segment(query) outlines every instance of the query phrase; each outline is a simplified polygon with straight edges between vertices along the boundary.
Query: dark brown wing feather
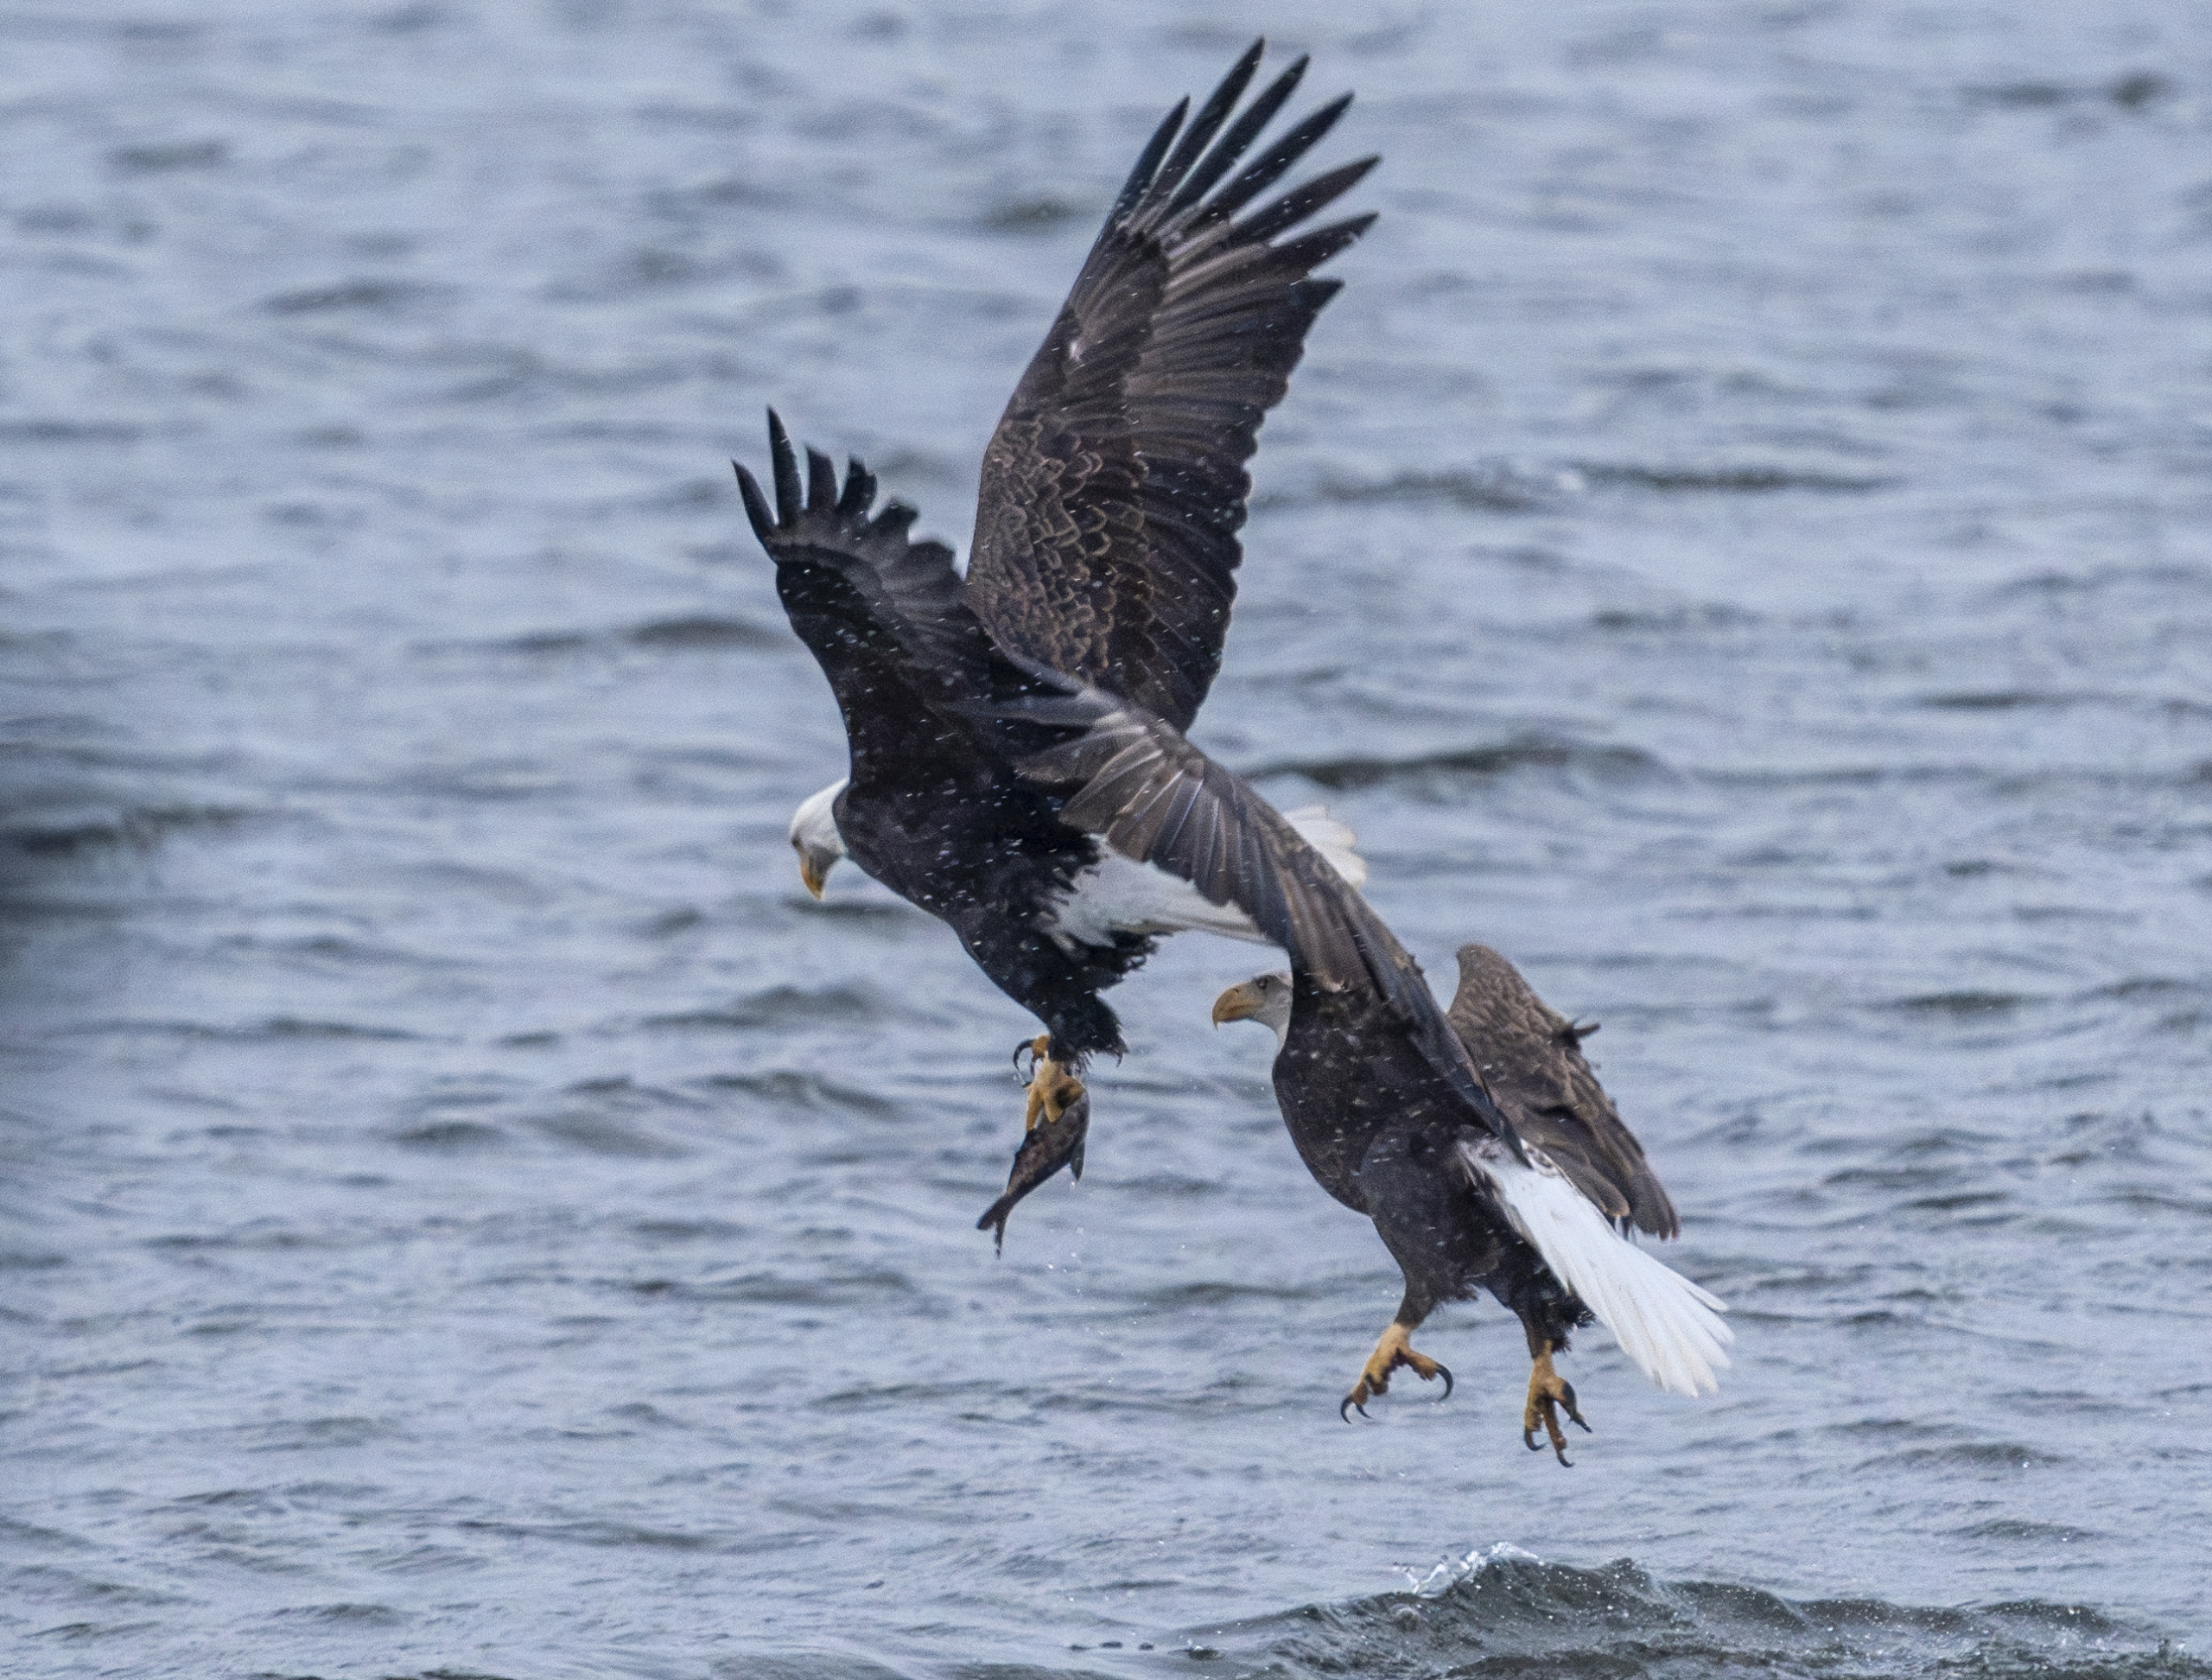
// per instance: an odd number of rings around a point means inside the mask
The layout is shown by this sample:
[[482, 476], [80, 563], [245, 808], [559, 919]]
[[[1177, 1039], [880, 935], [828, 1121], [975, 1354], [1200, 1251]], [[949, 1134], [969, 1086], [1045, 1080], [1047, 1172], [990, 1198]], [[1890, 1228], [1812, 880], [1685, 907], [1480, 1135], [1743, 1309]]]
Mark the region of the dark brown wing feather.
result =
[[1123, 856], [1159, 867], [1192, 883], [1211, 904], [1238, 906], [1267, 939], [1288, 952], [1294, 970], [1329, 992], [1358, 989], [1376, 993], [1420, 1053], [1469, 1107], [1476, 1123], [1510, 1141], [1513, 1132], [1416, 964], [1362, 895], [1253, 788], [1185, 741], [1171, 725], [1093, 687], [1065, 696], [1035, 696], [988, 708], [990, 716], [1084, 732], [1017, 761], [1022, 779], [1061, 792], [1060, 822], [1101, 837]]
[[878, 481], [857, 457], [850, 457], [842, 488], [830, 458], [809, 447], [804, 480], [797, 455], [781, 420], [772, 408], [767, 414], [776, 504], [772, 509], [758, 482], [742, 464], [733, 462], [750, 523], [763, 547], [779, 562], [805, 557], [836, 572], [876, 604], [875, 619], [920, 662], [945, 670], [978, 666], [990, 657], [990, 645], [966, 605], [952, 550], [941, 542], [910, 538], [918, 510], [895, 499], [872, 514]]
[[1580, 1029], [1541, 1001], [1508, 960], [1489, 947], [1470, 943], [1457, 952], [1461, 978], [1447, 1018], [1472, 1055], [1490, 1088], [1526, 1144], [1542, 1149], [1592, 1203], [1614, 1220], [1631, 1218], [1638, 1228], [1656, 1237], [1673, 1238], [1680, 1226], [1672, 1203], [1579, 1047], [1579, 1038], [1594, 1028]]
[[1122, 191], [1054, 325], [1017, 387], [986, 454], [968, 587], [969, 604], [1002, 647], [1111, 690], [1186, 730], [1217, 671], [1232, 599], [1257, 430], [1282, 395], [1315, 315], [1340, 283], [1311, 278], [1313, 270], [1365, 231], [1370, 214], [1270, 244], [1348, 190], [1376, 162], [1372, 157], [1332, 171], [1236, 220], [1331, 128], [1350, 96], [1313, 112], [1225, 185], [1219, 185], [1289, 97], [1306, 66], [1302, 58], [1230, 122], [1262, 50], [1256, 42], [1184, 130], [1180, 105], [1157, 130]]
[[767, 443], [777, 487], [777, 503], [772, 510], [754, 476], [733, 460], [753, 531], [776, 560], [810, 552], [850, 576], [857, 562], [889, 608], [888, 619], [924, 631], [950, 631], [963, 638], [963, 656], [981, 646], [953, 562], [953, 551], [934, 539], [917, 543], [909, 534], [918, 514], [907, 502], [885, 502], [880, 514], [869, 512], [876, 503], [876, 476], [855, 455], [846, 459], [844, 485], [838, 487], [836, 465], [819, 449], [808, 449], [805, 481], [798, 474], [798, 456], [777, 411], [767, 410]]

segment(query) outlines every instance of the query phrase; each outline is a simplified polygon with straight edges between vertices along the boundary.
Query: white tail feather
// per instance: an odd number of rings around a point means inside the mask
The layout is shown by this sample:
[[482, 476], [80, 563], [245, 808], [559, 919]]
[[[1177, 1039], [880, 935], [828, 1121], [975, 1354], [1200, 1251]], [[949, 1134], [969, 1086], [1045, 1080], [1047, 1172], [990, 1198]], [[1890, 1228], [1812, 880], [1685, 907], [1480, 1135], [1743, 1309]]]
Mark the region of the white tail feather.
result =
[[1612, 1333], [1624, 1352], [1663, 1390], [1691, 1397], [1718, 1390], [1716, 1371], [1731, 1365], [1725, 1349], [1735, 1337], [1719, 1316], [1726, 1304], [1630, 1243], [1540, 1151], [1523, 1145], [1530, 1164], [1522, 1166], [1503, 1143], [1488, 1139], [1459, 1146], [1463, 1160], [1496, 1190], [1514, 1225], [1554, 1272]]

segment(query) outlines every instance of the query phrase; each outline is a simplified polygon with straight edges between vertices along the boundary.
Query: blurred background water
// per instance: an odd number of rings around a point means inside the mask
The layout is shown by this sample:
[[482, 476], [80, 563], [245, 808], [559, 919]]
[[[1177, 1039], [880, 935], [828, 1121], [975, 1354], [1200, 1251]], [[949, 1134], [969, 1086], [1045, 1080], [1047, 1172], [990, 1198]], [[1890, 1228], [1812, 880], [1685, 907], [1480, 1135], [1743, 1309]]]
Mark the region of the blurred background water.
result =
[[[2189, 5], [1918, 0], [1218, 6], [454, 0], [89, 3], [0, 8], [0, 1081], [6, 1162], [2, 1669], [21, 1674], [712, 1675], [2205, 1673], [2212, 1506], [2212, 31]], [[1570, 1473], [1520, 1448], [1521, 1337], [1494, 1305], [1447, 1308], [1424, 1340], [1460, 1377], [1448, 1404], [1413, 1384], [1347, 1429], [1335, 1406], [1396, 1295], [1373, 1231], [1311, 1186], [1273, 1111], [1264, 1034], [1205, 1030], [1216, 990], [1267, 964], [1252, 948], [1183, 939], [1116, 995], [1135, 1053], [1101, 1070], [1088, 1174], [1023, 1206], [1001, 1260], [969, 1224], [1002, 1180], [1020, 1103], [1007, 1054], [1028, 1026], [937, 926], [845, 870], [815, 907], [784, 844], [790, 808], [841, 767], [838, 720], [744, 526], [726, 461], [762, 460], [765, 403], [965, 540], [981, 446], [1147, 130], [1261, 32], [1360, 99], [1319, 161], [1386, 154], [1360, 201], [1382, 209], [1262, 444], [1236, 628], [1198, 737], [1287, 805], [1325, 799], [1361, 831], [1376, 902], [1438, 976], [1478, 937], [1604, 1033], [1591, 1047], [1685, 1214], [1670, 1261], [1735, 1303], [1739, 1362], [1715, 1402], [1656, 1396], [1594, 1331], [1566, 1365], [1596, 1426]]]

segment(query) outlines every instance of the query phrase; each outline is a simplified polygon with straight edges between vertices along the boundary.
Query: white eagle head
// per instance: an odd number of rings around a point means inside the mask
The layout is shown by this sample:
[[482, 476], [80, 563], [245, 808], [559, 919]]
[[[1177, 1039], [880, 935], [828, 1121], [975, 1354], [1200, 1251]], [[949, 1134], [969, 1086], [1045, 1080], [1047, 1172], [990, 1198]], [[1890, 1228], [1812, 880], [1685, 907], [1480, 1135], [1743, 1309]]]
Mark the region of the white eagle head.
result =
[[834, 807], [836, 799], [846, 788], [848, 779], [842, 778], [806, 799], [797, 807], [790, 828], [790, 842], [798, 856], [802, 880], [814, 898], [821, 900], [830, 869], [849, 855], [836, 825]]
[[1211, 1017], [1216, 1027], [1229, 1021], [1255, 1020], [1268, 1027], [1276, 1035], [1279, 1048], [1286, 1040], [1292, 1011], [1294, 991], [1293, 977], [1287, 971], [1262, 974], [1224, 990], [1214, 1002]]

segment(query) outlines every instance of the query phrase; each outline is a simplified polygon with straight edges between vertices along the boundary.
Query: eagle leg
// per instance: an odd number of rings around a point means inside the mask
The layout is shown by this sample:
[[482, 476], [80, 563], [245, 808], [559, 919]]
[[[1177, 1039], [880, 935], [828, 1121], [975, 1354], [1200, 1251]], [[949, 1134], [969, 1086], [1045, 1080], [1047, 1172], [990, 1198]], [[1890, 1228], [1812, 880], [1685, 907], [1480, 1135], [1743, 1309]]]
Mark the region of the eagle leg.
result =
[[1396, 1320], [1387, 1327], [1364, 1365], [1361, 1378], [1340, 1404], [1339, 1416], [1348, 1422], [1350, 1410], [1357, 1410], [1365, 1417], [1364, 1402], [1388, 1391], [1390, 1372], [1402, 1366], [1412, 1369], [1424, 1382], [1441, 1377], [1446, 1385], [1441, 1398], [1448, 1398], [1454, 1384], [1450, 1369], [1411, 1347], [1410, 1335], [1413, 1326]]
[[1041, 1121], [1057, 1124], [1065, 1111], [1085, 1094], [1086, 1087], [1062, 1065], [1049, 1057], [1050, 1036], [1040, 1034], [1025, 1047], [1033, 1059], [1027, 1085], [1025, 1130], [1034, 1130]]
[[[1534, 1437], [1541, 1424], [1560, 1465], [1573, 1467], [1566, 1454], [1567, 1442], [1557, 1414], [1562, 1406], [1569, 1420], [1587, 1433], [1593, 1432], [1579, 1410], [1573, 1385], [1557, 1375], [1552, 1363], [1553, 1346], [1547, 1337], [1540, 1348], [1532, 1348], [1532, 1371], [1523, 1419], [1523, 1445], [1532, 1451], [1541, 1451], [1543, 1445]], [[1531, 1334], [1532, 1345], [1538, 1339]]]

